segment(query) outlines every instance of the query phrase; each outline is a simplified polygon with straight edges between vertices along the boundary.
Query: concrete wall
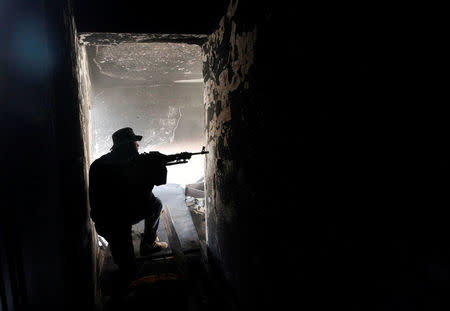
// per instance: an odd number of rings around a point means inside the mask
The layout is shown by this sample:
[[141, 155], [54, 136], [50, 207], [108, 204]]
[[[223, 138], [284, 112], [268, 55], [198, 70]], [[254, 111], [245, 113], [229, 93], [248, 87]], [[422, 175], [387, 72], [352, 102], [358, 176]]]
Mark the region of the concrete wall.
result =
[[3, 142], [2, 153], [3, 172], [2, 189], [6, 190], [2, 198], [7, 201], [2, 204], [2, 235], [7, 244], [1, 251], [8, 259], [2, 262], [2, 269], [12, 272], [2, 282], [12, 289], [8, 293], [7, 310], [29, 309], [34, 310], [89, 309], [93, 307], [93, 249], [87, 201], [86, 166], [87, 161], [86, 136], [87, 130], [83, 124], [87, 117], [87, 82], [77, 59], [84, 56], [78, 49], [76, 32], [69, 1], [4, 1], [2, 5], [1, 29], [10, 29], [2, 32], [0, 37], [5, 46], [1, 54], [2, 82], [1, 129]]
[[[290, 304], [304, 310], [323, 310], [338, 306], [356, 310], [389, 310], [419, 308], [438, 310], [445, 299], [445, 283], [448, 278], [448, 252], [441, 200], [449, 202], [444, 190], [449, 185], [444, 177], [448, 169], [449, 147], [442, 147], [446, 121], [442, 114], [444, 110], [434, 95], [432, 83], [420, 80], [428, 72], [412, 64], [420, 57], [401, 44], [395, 23], [388, 18], [380, 22], [384, 8], [377, 9], [360, 7], [356, 16], [349, 7], [302, 4], [299, 8], [253, 1], [231, 1], [228, 10], [215, 31], [204, 46], [204, 60], [206, 127], [209, 152], [206, 165], [207, 239], [211, 259], [224, 275], [244, 309], [272, 308], [276, 309], [291, 308]], [[421, 108], [411, 108], [414, 102]]]
[[[90, 79], [89, 63], [87, 54], [86, 47], [79, 42], [79, 37], [75, 28], [74, 37], [74, 45], [76, 56], [76, 69], [78, 85], [79, 120], [80, 124], [81, 135], [83, 143], [83, 173], [81, 176], [84, 188], [81, 194], [84, 198], [88, 192], [88, 184], [89, 168], [92, 161], [91, 156], [92, 127], [91, 122], [92, 98], [92, 87]], [[87, 208], [89, 216], [90, 208], [88, 203], [83, 205], [79, 212], [83, 211], [83, 218], [81, 221], [81, 226], [86, 226], [86, 230], [83, 234], [82, 243], [81, 247], [84, 248], [85, 257], [80, 264], [85, 267], [86, 270], [82, 280], [85, 284], [86, 290], [85, 292], [90, 308], [94, 302], [97, 309], [102, 309], [102, 299], [99, 281], [100, 276], [102, 260], [98, 243], [98, 238], [93, 221], [84, 213]]]
[[210, 253], [210, 260], [218, 265], [226, 280], [231, 284], [240, 300], [245, 304], [249, 294], [248, 273], [248, 261], [251, 253], [252, 233], [250, 218], [255, 210], [255, 203], [251, 201], [257, 193], [251, 172], [257, 164], [252, 161], [256, 158], [255, 149], [257, 145], [256, 135], [259, 135], [254, 97], [254, 78], [252, 74], [254, 63], [254, 51], [257, 35], [257, 26], [243, 27], [235, 16], [239, 1], [232, 1], [225, 16], [221, 20], [217, 29], [203, 46], [204, 54], [204, 67], [203, 72], [205, 83], [204, 93], [207, 147], [209, 152], [206, 163], [206, 199], [207, 205], [206, 220], [207, 242]]

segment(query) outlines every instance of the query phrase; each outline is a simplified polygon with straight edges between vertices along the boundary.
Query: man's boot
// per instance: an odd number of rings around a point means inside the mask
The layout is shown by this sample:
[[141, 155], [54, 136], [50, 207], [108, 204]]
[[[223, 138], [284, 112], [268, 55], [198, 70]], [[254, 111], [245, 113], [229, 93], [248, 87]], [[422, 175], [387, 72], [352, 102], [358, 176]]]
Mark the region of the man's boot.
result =
[[168, 243], [164, 242], [160, 242], [158, 236], [152, 244], [145, 242], [143, 236], [141, 237], [140, 250], [140, 255], [143, 256], [160, 251], [167, 248], [168, 247]]

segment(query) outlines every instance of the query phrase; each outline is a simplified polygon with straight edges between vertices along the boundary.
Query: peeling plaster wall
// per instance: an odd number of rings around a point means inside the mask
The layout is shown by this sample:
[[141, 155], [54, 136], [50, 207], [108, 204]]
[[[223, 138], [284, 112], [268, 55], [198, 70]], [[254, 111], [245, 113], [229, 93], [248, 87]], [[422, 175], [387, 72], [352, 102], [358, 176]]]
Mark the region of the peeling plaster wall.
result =
[[257, 25], [243, 27], [235, 16], [239, 1], [231, 1], [226, 15], [221, 20], [218, 28], [203, 46], [204, 55], [203, 59], [204, 65], [203, 73], [205, 81], [204, 98], [208, 154], [206, 164], [206, 194], [207, 208], [206, 217], [207, 243], [211, 259], [219, 268], [233, 288], [240, 301], [245, 305], [248, 298], [248, 263], [251, 238], [250, 217], [254, 208], [252, 201], [256, 193], [251, 172], [254, 168], [254, 153], [258, 128], [256, 108], [254, 100], [254, 77], [252, 73], [254, 65], [254, 49], [257, 38]]
[[[421, 71], [416, 61], [429, 45], [416, 54], [399, 39], [403, 30], [392, 31], [396, 25], [378, 23], [386, 8], [362, 6], [356, 14], [341, 4], [327, 6], [302, 3], [298, 9], [282, 3], [232, 0], [225, 16], [204, 46], [204, 63], [206, 124], [209, 154], [206, 165], [207, 241], [211, 259], [232, 286], [245, 310], [286, 309], [325, 310], [341, 306], [345, 309], [438, 309], [447, 302], [448, 264], [448, 237], [444, 205], [438, 201], [448, 201], [448, 160], [448, 146], [442, 147], [448, 136], [443, 128], [449, 124], [442, 105], [432, 105], [436, 81], [427, 83], [416, 78], [435, 76], [427, 70]], [[417, 103], [418, 110], [411, 109], [411, 103]]]

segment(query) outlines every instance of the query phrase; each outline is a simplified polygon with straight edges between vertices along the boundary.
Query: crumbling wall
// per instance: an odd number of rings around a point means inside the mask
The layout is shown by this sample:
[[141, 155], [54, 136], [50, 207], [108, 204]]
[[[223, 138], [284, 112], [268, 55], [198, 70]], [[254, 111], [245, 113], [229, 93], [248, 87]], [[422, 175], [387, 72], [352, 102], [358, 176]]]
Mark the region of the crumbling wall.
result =
[[255, 195], [254, 183], [250, 181], [252, 165], [251, 161], [254, 157], [255, 137], [258, 129], [255, 118], [257, 114], [254, 98], [254, 78], [252, 74], [254, 63], [254, 48], [257, 36], [257, 27], [253, 24], [247, 26], [240, 23], [239, 18], [235, 14], [238, 9], [238, 1], [231, 1], [226, 14], [221, 20], [218, 28], [203, 46], [204, 56], [204, 67], [203, 72], [205, 83], [204, 96], [207, 144], [209, 152], [206, 163], [206, 202], [207, 206], [206, 217], [207, 243], [210, 254], [210, 261], [214, 262], [234, 289], [234, 291], [243, 304], [248, 295], [248, 258], [251, 228], [249, 222], [254, 206], [252, 199]]
[[[443, 160], [449, 151], [440, 144], [444, 139], [442, 107], [430, 105], [428, 112], [423, 103], [431, 103], [435, 82], [427, 86], [415, 77], [431, 77], [428, 71], [421, 72], [415, 60], [421, 58], [394, 43], [402, 44], [392, 24], [378, 24], [385, 8], [373, 9], [362, 6], [356, 15], [345, 7], [301, 4], [298, 10], [281, 3], [248, 1], [231, 1], [226, 16], [204, 46], [206, 123], [209, 152], [206, 167], [207, 232], [210, 257], [218, 266], [248, 309], [289, 309], [292, 303], [299, 309], [328, 309], [340, 306], [349, 309], [438, 309], [447, 303], [445, 287], [448, 275], [448, 241], [442, 201], [449, 200], [446, 195], [448, 164]], [[420, 103], [416, 112], [409, 105], [414, 102]], [[418, 76], [410, 75], [417, 70]]]

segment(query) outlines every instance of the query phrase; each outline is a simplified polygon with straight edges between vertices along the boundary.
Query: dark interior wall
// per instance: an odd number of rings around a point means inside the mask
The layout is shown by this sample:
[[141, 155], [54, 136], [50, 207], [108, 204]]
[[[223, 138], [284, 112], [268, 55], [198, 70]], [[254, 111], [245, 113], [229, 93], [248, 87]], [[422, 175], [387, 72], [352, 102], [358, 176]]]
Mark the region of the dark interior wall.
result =
[[[277, 123], [269, 137], [281, 137], [273, 147], [278, 151], [289, 150], [296, 145], [295, 157], [286, 160], [286, 154], [276, 154], [270, 163], [296, 163], [281, 166], [280, 171], [271, 170], [270, 177], [286, 195], [286, 199], [269, 201], [270, 209], [280, 206], [283, 211], [282, 230], [267, 241], [286, 250], [284, 270], [293, 272], [275, 279], [267, 295], [277, 291], [277, 280], [294, 279], [299, 287], [283, 289], [283, 296], [294, 297], [301, 293], [303, 298], [298, 304], [319, 309], [341, 306], [358, 310], [405, 310], [409, 309], [438, 310], [448, 304], [445, 289], [449, 275], [448, 227], [443, 219], [448, 201], [448, 167], [449, 145], [442, 142], [448, 141], [448, 109], [441, 101], [439, 54], [442, 49], [437, 42], [440, 19], [428, 19], [429, 9], [391, 5], [374, 7], [368, 4], [330, 5], [303, 4], [296, 12], [287, 12], [280, 7], [274, 9], [268, 23], [258, 29], [256, 56], [259, 66], [256, 73], [262, 102], [270, 102], [266, 117], [267, 124]], [[270, 108], [274, 103], [287, 104], [288, 110]]]
[[34, 309], [38, 310], [89, 309], [93, 302], [93, 284], [91, 230], [88, 215], [85, 168], [86, 154], [82, 124], [85, 111], [81, 104], [85, 95], [79, 86], [80, 69], [77, 65], [77, 40], [69, 1], [2, 1], [1, 18], [1, 40], [3, 44], [1, 55], [2, 102], [1, 107], [1, 129], [3, 143], [1, 149], [3, 199], [1, 216], [2, 248], [2, 270], [10, 272], [4, 275], [3, 284], [12, 290], [7, 291], [6, 310]]
[[254, 64], [254, 50], [257, 32], [256, 25], [243, 26], [235, 15], [236, 9], [240, 10], [236, 1], [231, 1], [225, 16], [221, 20], [216, 31], [210, 35], [208, 41], [203, 45], [204, 57], [203, 75], [205, 82], [205, 111], [207, 146], [209, 153], [207, 158], [205, 176], [207, 211], [206, 215], [207, 241], [210, 261], [216, 264], [221, 272], [233, 288], [240, 301], [245, 305], [249, 295], [248, 260], [253, 255], [251, 246], [252, 240], [251, 215], [255, 210], [255, 204], [252, 200], [256, 194], [254, 180], [249, 180], [257, 167], [252, 161], [256, 159], [255, 148], [257, 144], [255, 140], [258, 133], [254, 83], [252, 72]]
[[268, 4], [247, 1], [232, 1], [223, 20], [204, 46], [205, 64], [207, 138], [210, 153], [207, 158], [207, 230], [210, 255], [231, 285], [242, 304], [250, 309], [262, 307], [289, 308], [292, 302], [296, 307], [317, 310], [338, 306], [358, 310], [440, 309], [447, 304], [445, 288], [448, 283], [448, 226], [443, 218], [448, 200], [448, 143], [448, 120], [444, 117], [446, 108], [438, 98], [440, 81], [435, 71], [439, 62], [431, 56], [440, 50], [429, 37], [436, 24], [425, 19], [413, 20], [412, 16], [426, 16], [425, 12], [408, 15], [403, 7], [301, 4], [297, 9], [274, 3]]

